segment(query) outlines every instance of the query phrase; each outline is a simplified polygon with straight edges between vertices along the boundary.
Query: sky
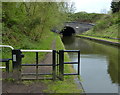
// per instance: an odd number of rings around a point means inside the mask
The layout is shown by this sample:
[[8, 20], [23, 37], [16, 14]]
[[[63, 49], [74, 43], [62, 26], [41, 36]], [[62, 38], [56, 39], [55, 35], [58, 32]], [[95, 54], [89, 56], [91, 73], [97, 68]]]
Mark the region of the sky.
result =
[[86, 11], [84, 12], [93, 13], [102, 13], [106, 12], [110, 10], [111, 2], [113, 0], [70, 0], [75, 3], [76, 11], [74, 12]]
[[[110, 11], [111, 2], [112, 0], [37, 0], [38, 1], [63, 1], [74, 2], [75, 4], [76, 9], [75, 12], [86, 11], [84, 12], [93, 13], [108, 13], [106, 12]], [[23, 0], [25, 1], [29, 1], [31, 0]], [[120, 1], [118, 0], [114, 0], [115, 1]], [[32, 0], [32, 1], [36, 1], [36, 0]], [[17, 0], [17, 1], [21, 1], [19, 0]], [[7, 1], [9, 0], [5, 0]], [[16, 1], [14, 0], [12, 0], [14, 1]]]

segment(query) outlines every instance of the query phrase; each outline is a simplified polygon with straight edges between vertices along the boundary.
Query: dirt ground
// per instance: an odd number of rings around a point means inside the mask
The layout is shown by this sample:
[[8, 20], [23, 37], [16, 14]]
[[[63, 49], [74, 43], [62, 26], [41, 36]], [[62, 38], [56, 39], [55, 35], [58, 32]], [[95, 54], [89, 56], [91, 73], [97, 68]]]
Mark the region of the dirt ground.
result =
[[[29, 80], [25, 81], [26, 80], [22, 81], [23, 80], [19, 81], [15, 81], [9, 78], [9, 80], [5, 81], [4, 79], [2, 82], [2, 93], [43, 93], [43, 90], [47, 89], [47, 86], [42, 80], [40, 81], [41, 80], [37, 81], [38, 80], [32, 81], [27, 81]], [[32, 67], [28, 67], [22, 68], [22, 73], [35, 73], [36, 69], [34, 66], [30, 66]], [[38, 64], [51, 64], [52, 58], [51, 59], [51, 55], [52, 54], [48, 53], [43, 61], [40, 63]], [[51, 68], [49, 67], [43, 67], [45, 68], [40, 68], [38, 69], [38, 73], [47, 73], [51, 72]], [[27, 76], [27, 78], [31, 78], [32, 79], [37, 78], [33, 76]], [[6, 76], [6, 75], [3, 71], [3, 78], [7, 77]], [[22, 78], [26, 79], [26, 76], [22, 77]], [[42, 78], [44, 77], [39, 77]]]

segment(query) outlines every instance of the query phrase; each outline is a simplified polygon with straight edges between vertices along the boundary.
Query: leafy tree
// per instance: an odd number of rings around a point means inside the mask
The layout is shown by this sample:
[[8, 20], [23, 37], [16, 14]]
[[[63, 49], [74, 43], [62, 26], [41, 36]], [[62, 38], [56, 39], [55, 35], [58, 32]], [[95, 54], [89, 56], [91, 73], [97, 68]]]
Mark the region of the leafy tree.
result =
[[113, 13], [118, 12], [119, 12], [120, 8], [120, 1], [118, 2], [112, 2], [111, 4], [111, 8]]
[[[73, 6], [72, 4], [70, 8], [69, 4], [66, 2], [3, 2], [2, 5], [3, 5], [2, 8], [3, 12], [2, 13], [2, 21], [4, 29], [12, 29], [12, 32], [19, 32], [23, 33], [28, 36], [33, 40], [37, 40], [40, 39], [43, 33], [49, 30], [51, 30], [51, 28], [55, 27], [62, 24], [66, 21], [68, 16], [67, 14]], [[3, 36], [4, 38], [4, 32], [5, 34], [10, 34], [11, 31], [5, 31], [3, 32]], [[7, 35], [9, 36], [11, 35]]]

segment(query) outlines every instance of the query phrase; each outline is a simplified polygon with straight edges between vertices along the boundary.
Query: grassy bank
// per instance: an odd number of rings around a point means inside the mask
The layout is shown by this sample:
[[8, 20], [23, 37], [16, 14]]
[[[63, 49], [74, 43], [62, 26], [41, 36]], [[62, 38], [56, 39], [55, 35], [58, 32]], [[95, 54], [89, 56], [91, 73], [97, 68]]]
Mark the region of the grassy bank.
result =
[[91, 13], [83, 12], [80, 12], [76, 13], [70, 15], [72, 21], [85, 22], [94, 23], [102, 17], [100, 16], [104, 16], [105, 14]]
[[[73, 76], [64, 76], [64, 81], [47, 81], [44, 83], [48, 84], [48, 89], [46, 90], [44, 90], [44, 92], [51, 93], [63, 93], [63, 94], [60, 95], [64, 95], [64, 93], [76, 93], [80, 93], [84, 90], [78, 88], [78, 87], [74, 80], [75, 77]], [[65, 48], [59, 36], [57, 34], [56, 39], [56, 46], [57, 50], [64, 50]], [[65, 73], [69, 73], [74, 72], [74, 71], [71, 65], [65, 65], [65, 70], [64, 68]], [[65, 60], [66, 62], [70, 61], [68, 54], [66, 52], [65, 56]]]
[[120, 34], [118, 30], [119, 30], [120, 22], [119, 15], [120, 17], [120, 12], [112, 14], [110, 14], [106, 15], [102, 17], [101, 18], [101, 19], [97, 21], [95, 26], [90, 30], [84, 33], [84, 35], [92, 36], [96, 36], [104, 39], [105, 38], [120, 38]]
[[[29, 36], [24, 35], [26, 34], [20, 33], [19, 32], [19, 36], [17, 32], [10, 32], [15, 34], [12, 34], [13, 37], [12, 38], [7, 40], [7, 37], [3, 37], [3, 42], [2, 42], [3, 44], [12, 46], [16, 49], [32, 49], [36, 50], [34, 49], [39, 50], [48, 50], [52, 49], [52, 42], [54, 38], [54, 34], [52, 32], [48, 31], [49, 32], [44, 32], [44, 34], [42, 36], [40, 40], [36, 41], [30, 40]], [[35, 53], [21, 53], [24, 54], [24, 58], [22, 60], [23, 65], [25, 63], [34, 63], [36, 62], [35, 59], [36, 61], [35, 57]], [[7, 48], [3, 48], [2, 51], [2, 58], [12, 58], [12, 54], [11, 49]], [[46, 54], [47, 53], [39, 53], [39, 61], [43, 60]], [[12, 70], [12, 61], [10, 64], [10, 70]], [[15, 39], [14, 37], [15, 35]]]

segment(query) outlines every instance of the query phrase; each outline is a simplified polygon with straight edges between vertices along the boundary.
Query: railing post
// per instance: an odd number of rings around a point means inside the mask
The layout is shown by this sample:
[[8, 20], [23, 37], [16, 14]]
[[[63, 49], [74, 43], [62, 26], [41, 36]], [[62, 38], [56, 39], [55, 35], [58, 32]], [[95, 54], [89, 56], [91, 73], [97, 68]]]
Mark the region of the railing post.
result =
[[53, 50], [52, 55], [52, 63], [53, 61], [52, 66], [53, 64], [52, 68], [53, 80], [56, 80], [56, 52], [57, 51]]
[[38, 79], [38, 52], [36, 52], [36, 79]]
[[9, 60], [5, 62], [6, 68], [6, 78], [9, 78]]
[[78, 75], [80, 75], [80, 51], [78, 51]]
[[6, 61], [5, 66], [6, 64], [6, 72], [9, 73], [9, 61], [10, 60]]
[[12, 50], [12, 58], [13, 72], [13, 77], [15, 80], [19, 80], [21, 77], [21, 64], [22, 60], [21, 51], [19, 50]]
[[64, 51], [63, 50], [59, 50], [59, 74], [60, 80], [62, 80], [63, 82], [64, 78]]

